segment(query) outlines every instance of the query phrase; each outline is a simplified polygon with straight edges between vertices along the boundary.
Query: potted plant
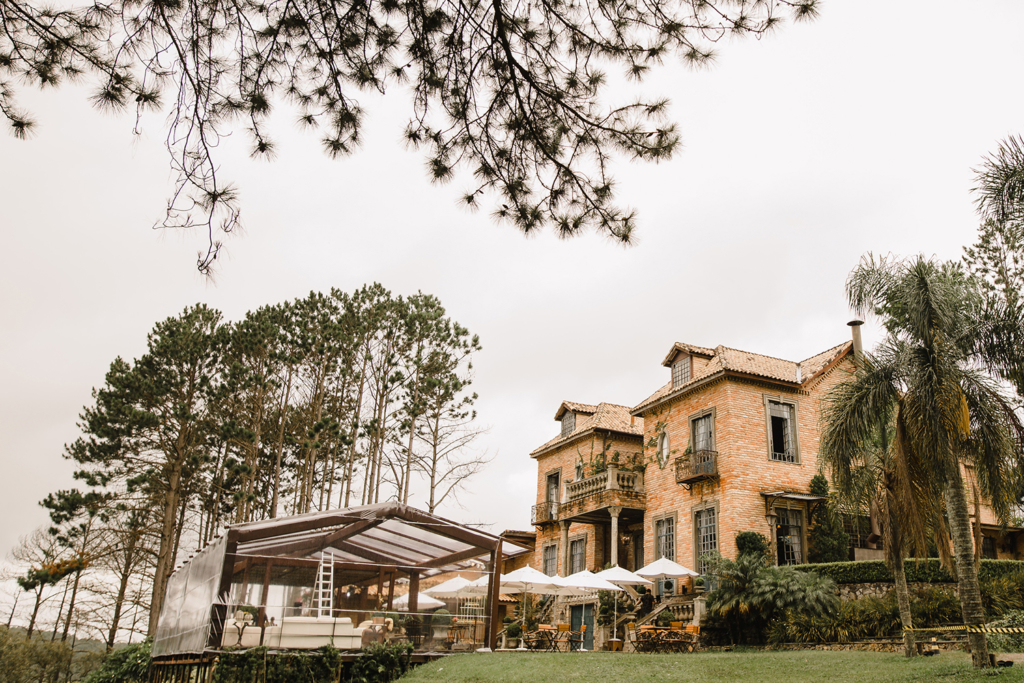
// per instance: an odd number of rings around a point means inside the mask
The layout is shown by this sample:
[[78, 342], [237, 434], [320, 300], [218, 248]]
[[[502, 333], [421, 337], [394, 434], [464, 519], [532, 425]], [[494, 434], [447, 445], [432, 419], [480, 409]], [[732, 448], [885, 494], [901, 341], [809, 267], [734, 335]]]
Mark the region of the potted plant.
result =
[[696, 592], [703, 592], [705, 584], [705, 580], [703, 576], [699, 576], [694, 579], [694, 586]]
[[518, 641], [522, 634], [522, 628], [519, 623], [513, 622], [508, 625], [505, 630], [506, 631], [507, 647], [514, 648], [518, 646]]
[[445, 640], [448, 634], [448, 630], [452, 619], [450, 612], [446, 608], [441, 608], [433, 613], [431, 621], [432, 635], [435, 640]]

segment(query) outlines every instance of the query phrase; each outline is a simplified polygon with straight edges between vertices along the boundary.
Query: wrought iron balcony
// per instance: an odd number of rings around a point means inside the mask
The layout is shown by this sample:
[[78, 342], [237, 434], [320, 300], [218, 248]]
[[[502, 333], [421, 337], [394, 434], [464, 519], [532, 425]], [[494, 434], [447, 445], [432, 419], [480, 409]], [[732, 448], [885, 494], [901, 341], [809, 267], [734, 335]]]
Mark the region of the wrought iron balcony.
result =
[[717, 451], [701, 450], [676, 459], [676, 482], [689, 488], [695, 483], [705, 480], [719, 477], [717, 465]]
[[531, 522], [534, 525], [557, 522], [559, 518], [559, 502], [546, 502], [532, 507]]

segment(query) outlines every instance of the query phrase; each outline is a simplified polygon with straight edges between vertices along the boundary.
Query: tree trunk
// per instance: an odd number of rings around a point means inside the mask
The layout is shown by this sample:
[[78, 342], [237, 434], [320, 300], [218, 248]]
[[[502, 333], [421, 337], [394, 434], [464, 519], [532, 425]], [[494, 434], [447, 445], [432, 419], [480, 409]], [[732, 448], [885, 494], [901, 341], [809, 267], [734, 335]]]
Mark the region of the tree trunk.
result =
[[913, 628], [912, 616], [904, 563], [902, 559], [893, 565], [893, 571], [895, 582], [895, 587], [898, 603], [901, 622], [903, 629], [904, 648], [906, 657], [914, 657], [916, 653], [915, 639], [913, 631], [909, 630]]
[[168, 489], [165, 493], [161, 526], [159, 547], [154, 575], [147, 634], [151, 636], [155, 634], [163, 601], [167, 580], [173, 568], [175, 559], [172, 553], [175, 537], [174, 528], [177, 520], [179, 487], [180, 483], [180, 466], [173, 466], [172, 471], [168, 479]]
[[43, 586], [40, 586], [37, 590], [35, 603], [28, 627], [27, 632], [27, 639], [30, 640], [34, 629], [39, 610], [41, 605], [42, 599]]
[[270, 518], [276, 518], [278, 508], [281, 464], [282, 460], [285, 425], [292, 381], [292, 377], [293, 367], [289, 366], [285, 393], [282, 401], [280, 415], [280, 424], [276, 454], [273, 491], [273, 497], [270, 512]]
[[135, 537], [131, 536], [128, 547], [125, 550], [125, 558], [124, 570], [120, 578], [117, 596], [115, 600], [113, 613], [106, 643], [106, 650], [109, 654], [113, 649], [125, 598], [126, 596], [132, 564], [132, 557], [134, 553]]
[[71, 598], [66, 617], [64, 627], [62, 634], [61, 643], [66, 642], [70, 628], [70, 623], [74, 610], [80, 581], [81, 569], [80, 569], [75, 572], [75, 576], [74, 583], [71, 592]]
[[[972, 531], [967, 500], [963, 480], [957, 476], [945, 486], [944, 494], [958, 577], [958, 591], [961, 604], [964, 623], [968, 625], [984, 625], [985, 618], [975, 564]], [[968, 637], [972, 655], [974, 668], [985, 668], [990, 666], [985, 633], [969, 633]]]

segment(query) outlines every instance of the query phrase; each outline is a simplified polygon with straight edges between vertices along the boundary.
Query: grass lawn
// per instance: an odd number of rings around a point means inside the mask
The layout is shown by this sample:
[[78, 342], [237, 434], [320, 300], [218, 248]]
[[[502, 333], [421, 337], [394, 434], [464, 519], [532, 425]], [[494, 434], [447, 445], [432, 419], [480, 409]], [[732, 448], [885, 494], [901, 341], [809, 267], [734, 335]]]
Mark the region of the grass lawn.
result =
[[621, 681], [625, 683], [684, 682], [818, 683], [901, 682], [1024, 681], [1024, 667], [1019, 663], [1010, 668], [1000, 668], [977, 672], [971, 669], [969, 655], [959, 652], [907, 659], [898, 654], [867, 652], [786, 651], [774, 652], [741, 651], [726, 653], [707, 653], [680, 655], [660, 655], [601, 653], [558, 654], [554, 653], [506, 653], [457, 655], [417, 667], [401, 679], [402, 683], [431, 682], [458, 683], [604, 683]]

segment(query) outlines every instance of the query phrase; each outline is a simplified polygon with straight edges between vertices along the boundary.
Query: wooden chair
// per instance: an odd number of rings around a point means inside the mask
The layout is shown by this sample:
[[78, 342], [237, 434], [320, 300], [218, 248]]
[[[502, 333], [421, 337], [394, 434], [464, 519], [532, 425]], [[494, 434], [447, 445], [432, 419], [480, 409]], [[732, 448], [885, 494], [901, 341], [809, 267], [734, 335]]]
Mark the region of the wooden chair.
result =
[[648, 635], [638, 630], [634, 621], [627, 624], [627, 637], [631, 641], [635, 652], [651, 652], [653, 649], [653, 639]]
[[569, 642], [571, 651], [582, 651], [585, 638], [587, 625], [583, 624], [581, 627], [581, 631], [577, 633], [570, 631]]

